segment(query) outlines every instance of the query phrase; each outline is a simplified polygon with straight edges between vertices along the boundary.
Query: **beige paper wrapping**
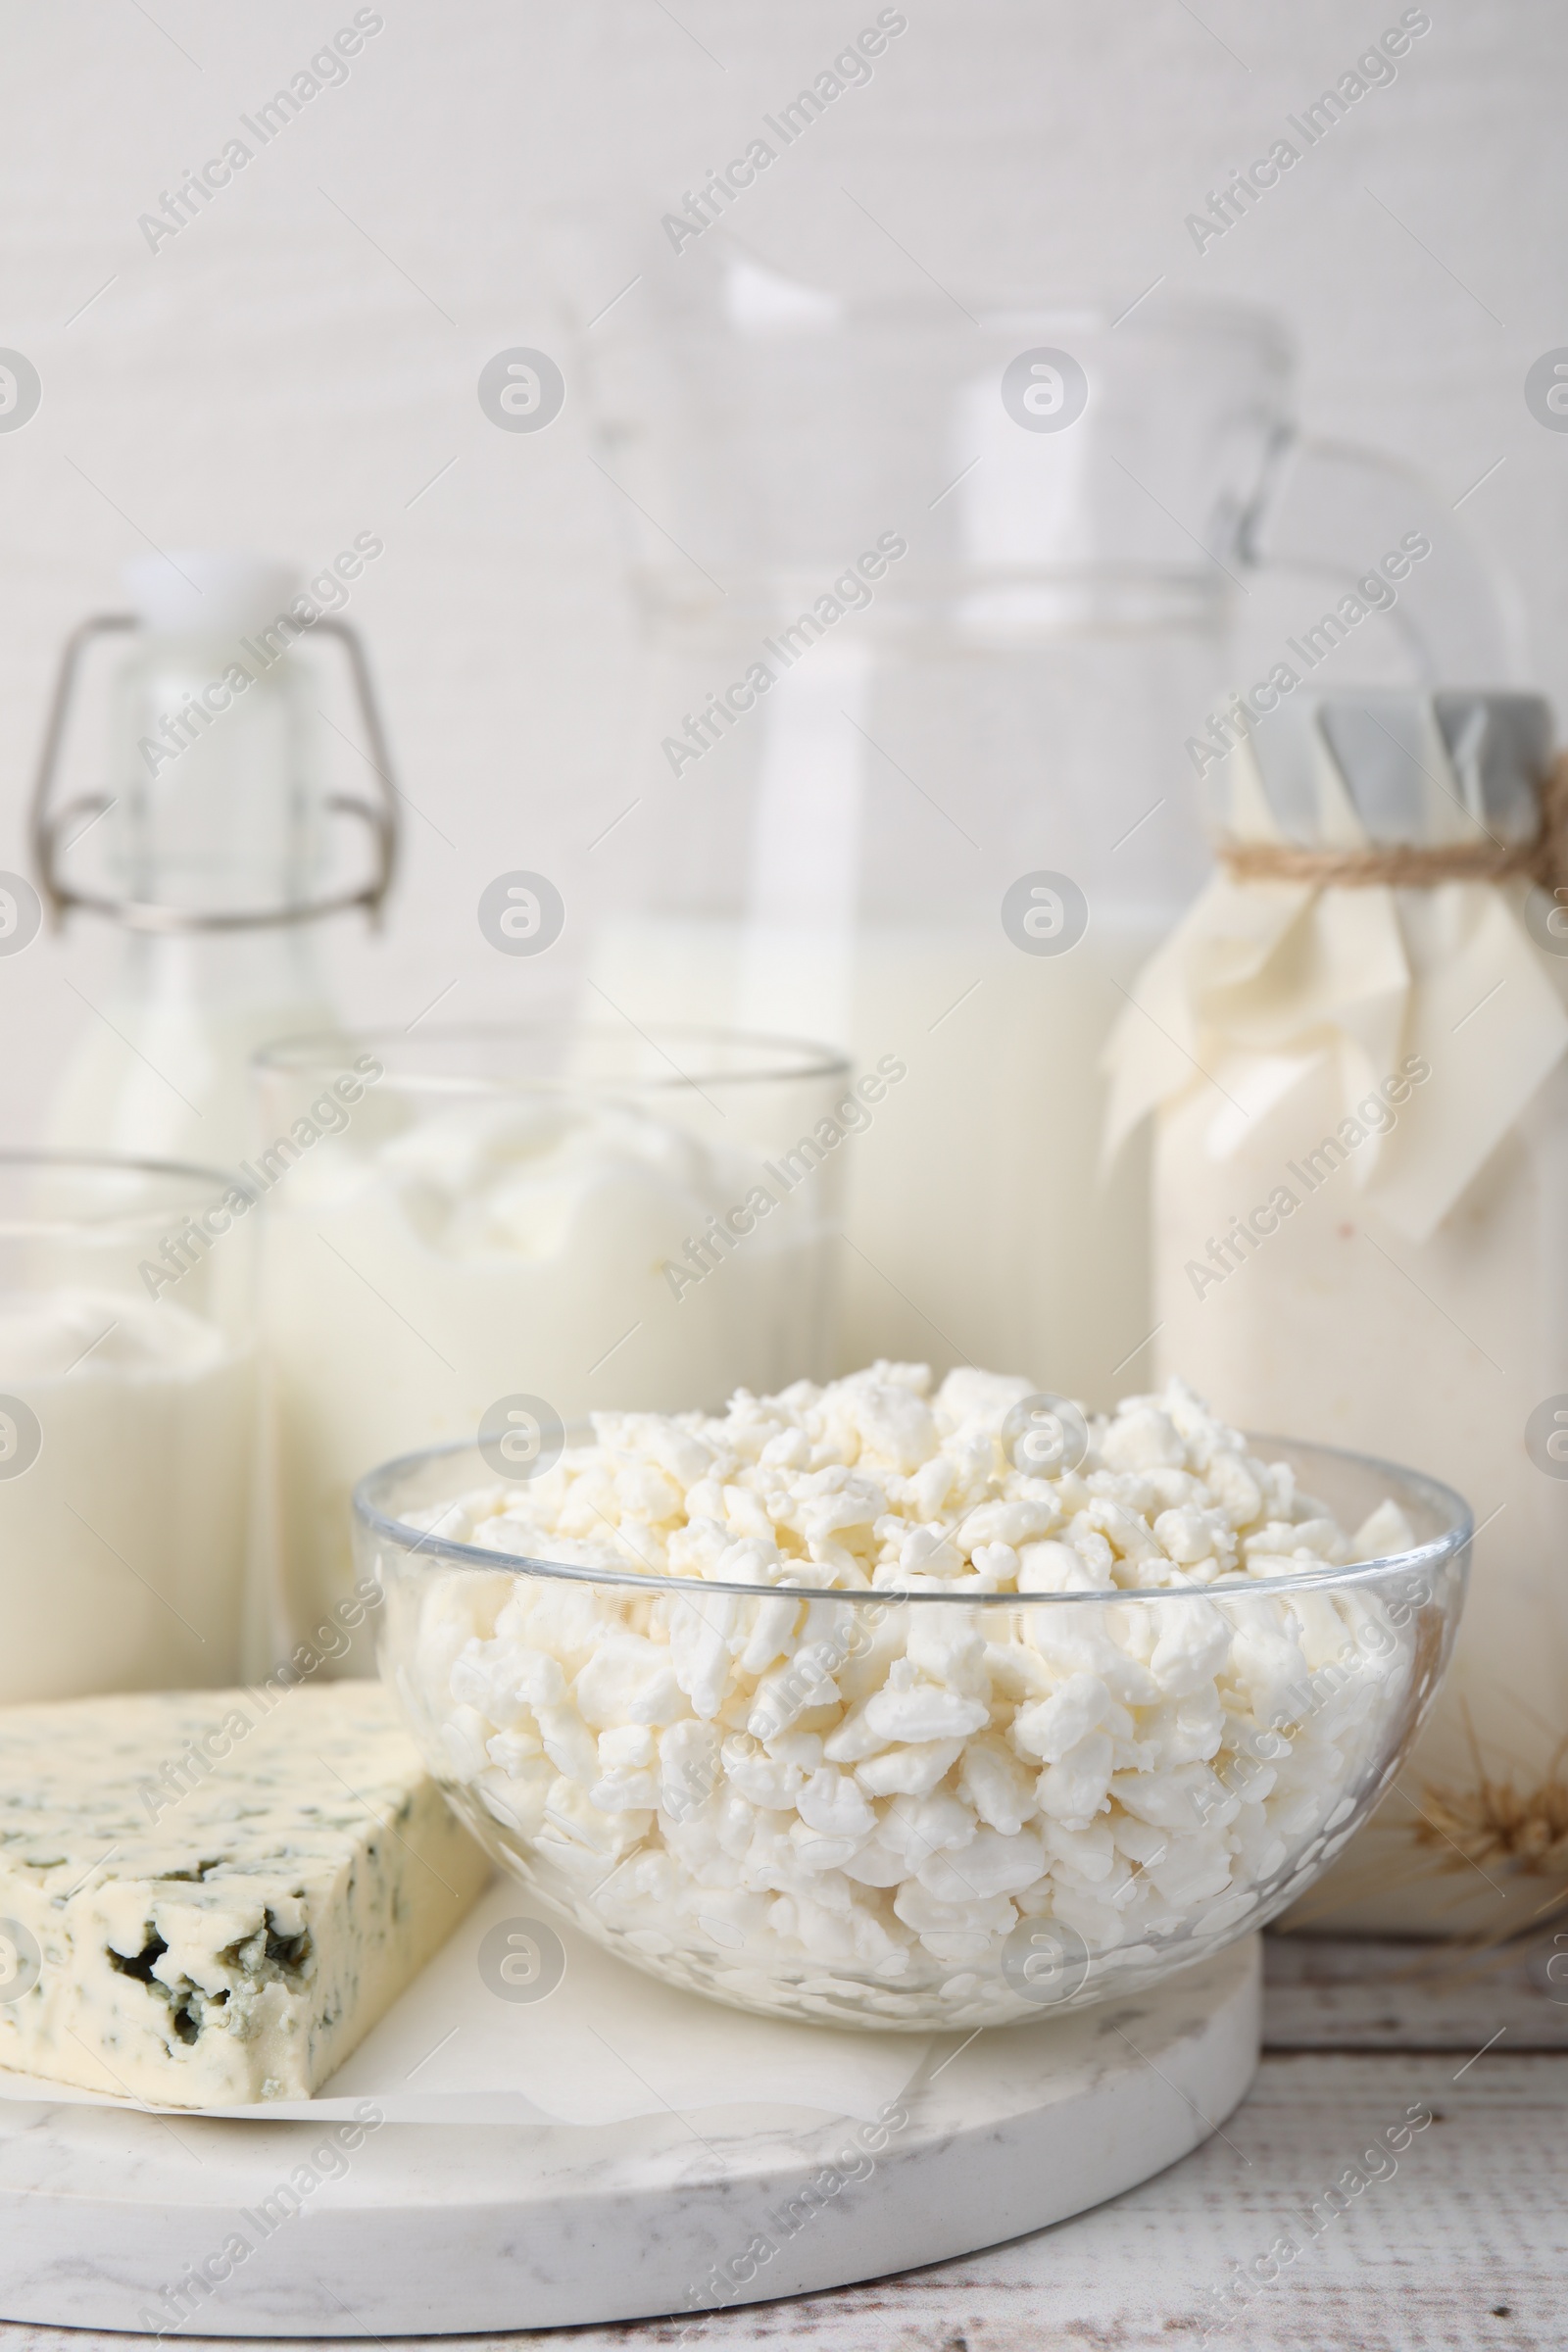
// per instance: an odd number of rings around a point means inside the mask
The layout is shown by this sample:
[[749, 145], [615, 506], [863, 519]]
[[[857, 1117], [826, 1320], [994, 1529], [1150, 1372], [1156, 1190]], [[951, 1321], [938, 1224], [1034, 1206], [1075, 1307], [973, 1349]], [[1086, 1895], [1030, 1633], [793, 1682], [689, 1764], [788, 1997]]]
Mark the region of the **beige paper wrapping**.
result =
[[[1334, 889], [1284, 881], [1239, 883], [1220, 870], [1144, 971], [1106, 1046], [1103, 1064], [1111, 1082], [1105, 1140], [1107, 1162], [1147, 1113], [1200, 1086], [1214, 1090], [1208, 1148], [1216, 1161], [1230, 1156], [1253, 1119], [1326, 1055], [1337, 1055], [1344, 1118], [1408, 1055], [1422, 1056], [1432, 1076], [1414, 1090], [1395, 1128], [1354, 1152], [1354, 1180], [1390, 1225], [1415, 1243], [1427, 1240], [1568, 1049], [1568, 1012], [1521, 920], [1524, 885], [1458, 882], [1421, 890], [1376, 886]], [[1500, 837], [1471, 805], [1434, 722], [1421, 755], [1417, 821], [1403, 837], [1427, 844]], [[1315, 847], [1373, 846], [1322, 729], [1314, 730]], [[1231, 753], [1229, 831], [1243, 840], [1285, 841], [1249, 742]]]

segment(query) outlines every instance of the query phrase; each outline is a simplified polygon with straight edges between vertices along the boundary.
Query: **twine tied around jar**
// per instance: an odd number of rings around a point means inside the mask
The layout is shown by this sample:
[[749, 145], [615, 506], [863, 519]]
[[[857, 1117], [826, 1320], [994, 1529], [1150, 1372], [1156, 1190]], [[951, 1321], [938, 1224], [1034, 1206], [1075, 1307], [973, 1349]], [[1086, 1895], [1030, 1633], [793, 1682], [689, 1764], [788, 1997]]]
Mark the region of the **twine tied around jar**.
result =
[[1531, 840], [1510, 846], [1492, 838], [1424, 847], [1397, 843], [1351, 849], [1323, 849], [1227, 836], [1216, 843], [1216, 858], [1228, 876], [1240, 882], [1282, 881], [1319, 888], [1396, 887], [1430, 888], [1455, 881], [1498, 884], [1524, 876], [1551, 895], [1568, 887], [1568, 750], [1564, 750], [1537, 789], [1540, 811], [1539, 827]]

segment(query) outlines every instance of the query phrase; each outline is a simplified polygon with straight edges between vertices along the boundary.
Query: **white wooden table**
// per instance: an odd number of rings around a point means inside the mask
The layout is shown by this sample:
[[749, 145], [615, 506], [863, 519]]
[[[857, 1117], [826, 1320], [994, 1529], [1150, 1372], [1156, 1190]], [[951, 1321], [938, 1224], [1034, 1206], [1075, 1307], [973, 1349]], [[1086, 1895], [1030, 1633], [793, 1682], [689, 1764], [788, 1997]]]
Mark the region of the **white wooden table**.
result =
[[[1210, 2341], [1244, 2352], [1549, 2351], [1568, 2344], [1568, 1939], [1556, 1946], [1550, 1936], [1462, 1965], [1421, 1946], [1269, 1938], [1266, 2053], [1254, 2089], [1218, 2135], [1163, 2175], [1093, 2213], [971, 2258], [831, 2293], [677, 2321], [459, 2340], [470, 2352], [505, 2343], [543, 2352], [652, 2352], [678, 2343], [688, 2352], [804, 2344], [816, 2352], [1175, 2352]], [[0, 2352], [112, 2352], [138, 2338], [0, 2325]], [[1248, 2301], [1238, 2300], [1234, 2283], [1251, 2275]]]

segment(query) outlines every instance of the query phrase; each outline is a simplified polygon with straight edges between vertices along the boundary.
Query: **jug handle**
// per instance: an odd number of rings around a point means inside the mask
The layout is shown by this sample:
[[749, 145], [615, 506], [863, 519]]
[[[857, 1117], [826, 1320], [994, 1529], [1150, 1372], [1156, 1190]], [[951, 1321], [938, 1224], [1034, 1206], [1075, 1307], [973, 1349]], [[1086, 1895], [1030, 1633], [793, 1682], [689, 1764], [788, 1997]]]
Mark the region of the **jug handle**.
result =
[[1258, 493], [1243, 517], [1237, 542], [1246, 561], [1262, 569], [1293, 570], [1334, 580], [1342, 594], [1410, 535], [1429, 541], [1432, 560], [1411, 563], [1388, 615], [1410, 649], [1420, 678], [1457, 685], [1514, 684], [1526, 677], [1524, 617], [1510, 580], [1483, 551], [1458, 514], [1454, 503], [1427, 476], [1379, 450], [1285, 430], [1274, 443]]

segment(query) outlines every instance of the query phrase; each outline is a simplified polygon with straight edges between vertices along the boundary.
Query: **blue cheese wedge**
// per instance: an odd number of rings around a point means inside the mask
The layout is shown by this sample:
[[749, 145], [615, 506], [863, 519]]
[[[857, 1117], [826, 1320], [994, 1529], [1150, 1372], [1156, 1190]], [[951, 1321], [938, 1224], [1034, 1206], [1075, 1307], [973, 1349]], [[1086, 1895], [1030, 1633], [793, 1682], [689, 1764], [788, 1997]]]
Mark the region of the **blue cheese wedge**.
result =
[[194, 2109], [308, 2097], [331, 2075], [446, 1939], [487, 1884], [491, 1865], [449, 1810], [378, 1684], [347, 1683], [296, 1689], [117, 1696], [0, 1709], [0, 2066], [92, 2090]]

